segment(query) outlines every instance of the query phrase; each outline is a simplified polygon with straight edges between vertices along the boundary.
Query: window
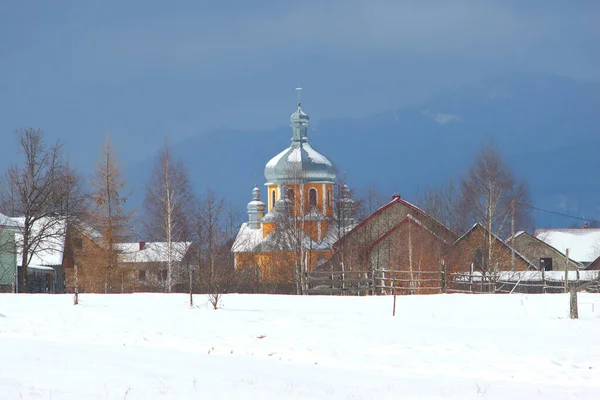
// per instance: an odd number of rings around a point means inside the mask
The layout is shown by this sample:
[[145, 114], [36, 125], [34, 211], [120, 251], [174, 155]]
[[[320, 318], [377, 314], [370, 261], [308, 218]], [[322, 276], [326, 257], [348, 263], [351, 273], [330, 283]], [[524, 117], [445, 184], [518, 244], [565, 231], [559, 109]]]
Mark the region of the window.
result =
[[293, 189], [288, 189], [287, 194], [288, 199], [292, 202], [294, 202], [295, 198], [295, 193]]
[[316, 206], [317, 204], [317, 193], [316, 189], [312, 188], [309, 191], [309, 206]]
[[139, 273], [139, 281], [145, 281], [146, 279], [146, 271], [142, 270], [140, 270]]
[[540, 258], [540, 270], [548, 271], [552, 271], [552, 258]]
[[276, 192], [273, 188], [271, 195], [272, 199], [271, 197], [271, 207], [274, 207], [276, 199]]
[[330, 206], [332, 205], [331, 190], [332, 189], [328, 189], [327, 192], [327, 205]]

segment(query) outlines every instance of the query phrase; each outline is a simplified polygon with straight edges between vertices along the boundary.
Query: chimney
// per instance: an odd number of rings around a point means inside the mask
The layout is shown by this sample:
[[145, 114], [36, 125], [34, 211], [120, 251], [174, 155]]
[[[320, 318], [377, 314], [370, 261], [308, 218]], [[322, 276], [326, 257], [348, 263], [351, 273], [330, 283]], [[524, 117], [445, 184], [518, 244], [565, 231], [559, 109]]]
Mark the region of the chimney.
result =
[[146, 244], [146, 242], [142, 241], [140, 241], [139, 244], [139, 249], [140, 251], [144, 249]]
[[583, 227], [585, 229], [589, 228], [588, 227], [588, 225], [587, 221], [585, 221]]

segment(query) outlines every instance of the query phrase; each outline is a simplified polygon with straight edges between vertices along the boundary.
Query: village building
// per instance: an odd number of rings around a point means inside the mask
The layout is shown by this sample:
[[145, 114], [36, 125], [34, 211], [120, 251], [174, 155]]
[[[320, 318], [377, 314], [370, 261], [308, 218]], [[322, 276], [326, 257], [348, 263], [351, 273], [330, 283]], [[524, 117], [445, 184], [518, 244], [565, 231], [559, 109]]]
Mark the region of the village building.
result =
[[[517, 233], [514, 237], [509, 237], [505, 242], [512, 247], [529, 260], [537, 265], [539, 270], [550, 271], [564, 271], [567, 260], [565, 254], [546, 242], [526, 232], [522, 231]], [[583, 269], [583, 266], [578, 262], [570, 258], [568, 259], [568, 270], [574, 270]]]
[[[65, 219], [61, 217], [45, 217], [34, 222], [31, 227], [31, 248], [26, 256], [28, 260], [27, 271], [27, 293], [64, 293], [65, 269], [72, 265], [72, 256], [67, 245], [67, 225]], [[20, 217], [8, 217], [0, 214], [0, 291], [11, 291], [21, 286], [18, 281], [19, 272], [23, 267], [23, 233], [24, 219]]]
[[568, 248], [569, 251], [569, 258], [579, 263], [585, 268], [600, 256], [600, 229], [596, 229], [588, 228], [586, 223], [583, 228], [559, 229], [539, 229], [535, 231], [534, 236], [565, 254]]
[[310, 271], [328, 260], [332, 253], [332, 246], [336, 239], [336, 221], [334, 221], [334, 183], [337, 173], [335, 165], [326, 157], [313, 148], [308, 141], [308, 129], [309, 117], [303, 110], [299, 102], [296, 110], [291, 116], [292, 137], [290, 146], [275, 156], [267, 163], [264, 171], [267, 196], [266, 204], [261, 201], [259, 187], [254, 187], [252, 200], [248, 205], [248, 221], [242, 224], [232, 246], [236, 271], [253, 269], [262, 282], [291, 283], [300, 271]]
[[13, 291], [17, 269], [16, 251], [15, 236], [17, 229], [9, 218], [0, 213], [0, 293]]
[[147, 242], [122, 243], [118, 243], [121, 274], [124, 280], [124, 291], [162, 292], [169, 291], [167, 287], [168, 275], [168, 263], [170, 258], [172, 267], [172, 291], [185, 291], [189, 281], [189, 273], [193, 274], [193, 278], [197, 278], [198, 265], [191, 242], [172, 242], [170, 248], [168, 242]]
[[599, 257], [586, 267], [586, 270], [600, 270], [600, 256], [597, 256]]
[[[332, 261], [337, 269], [352, 270], [370, 270], [404, 268], [408, 270], [409, 266], [408, 253], [421, 254], [423, 261], [427, 260], [428, 268], [434, 268], [438, 271], [441, 264], [443, 250], [458, 237], [455, 233], [413, 204], [403, 199], [399, 195], [394, 195], [391, 201], [378, 209], [355, 226], [336, 242], [334, 246], [336, 254]], [[387, 246], [396, 247], [399, 259], [382, 257], [382, 248]], [[413, 237], [409, 244], [408, 236], [409, 227], [413, 227], [422, 233]], [[416, 251], [420, 247], [424, 252]]]
[[449, 274], [460, 272], [481, 272], [485, 274], [489, 274], [501, 271], [518, 271], [537, 270], [538, 267], [517, 250], [512, 248], [495, 234], [491, 233], [491, 247], [490, 244], [490, 235], [487, 229], [482, 225], [478, 223], [473, 225], [471, 229], [464, 234], [451, 245], [446, 260], [446, 272]]

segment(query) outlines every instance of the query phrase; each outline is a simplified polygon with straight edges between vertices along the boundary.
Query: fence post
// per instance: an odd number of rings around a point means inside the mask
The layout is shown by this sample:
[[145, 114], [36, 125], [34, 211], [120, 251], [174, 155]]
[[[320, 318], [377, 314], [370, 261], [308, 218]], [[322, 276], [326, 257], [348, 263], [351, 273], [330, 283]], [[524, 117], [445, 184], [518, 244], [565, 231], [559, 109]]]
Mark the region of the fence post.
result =
[[445, 260], [442, 259], [441, 279], [441, 284], [440, 293], [444, 293], [446, 290], [446, 273]]
[[474, 269], [474, 265], [472, 262], [470, 267], [469, 282], [469, 292], [473, 293], [472, 292], [473, 278]]
[[577, 288], [571, 288], [570, 293], [570, 318], [573, 319], [578, 319], [578, 314], [577, 293]]
[[568, 266], [569, 254], [569, 250], [567, 247], [565, 256], [565, 260], [564, 275], [565, 273], [564, 280], [564, 293], [567, 293], [568, 291]]
[[546, 293], [546, 289], [545, 272], [545, 268], [542, 268], [541, 272], [542, 282], [542, 293]]

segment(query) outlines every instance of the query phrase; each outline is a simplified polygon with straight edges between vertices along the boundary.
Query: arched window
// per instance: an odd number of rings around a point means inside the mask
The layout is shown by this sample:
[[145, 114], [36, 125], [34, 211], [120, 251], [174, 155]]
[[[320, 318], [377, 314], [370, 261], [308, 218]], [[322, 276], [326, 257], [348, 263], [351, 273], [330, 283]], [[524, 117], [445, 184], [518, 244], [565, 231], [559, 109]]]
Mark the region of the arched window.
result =
[[332, 205], [331, 190], [332, 189], [328, 189], [327, 192], [327, 205], [330, 206]]
[[317, 191], [315, 188], [311, 188], [309, 191], [309, 206], [316, 206], [317, 204]]
[[276, 192], [273, 188], [272, 192], [271, 197], [272, 195], [271, 207], [273, 208], [275, 204], [276, 200]]
[[288, 189], [287, 194], [288, 199], [293, 203], [295, 200], [295, 193], [293, 189]]

